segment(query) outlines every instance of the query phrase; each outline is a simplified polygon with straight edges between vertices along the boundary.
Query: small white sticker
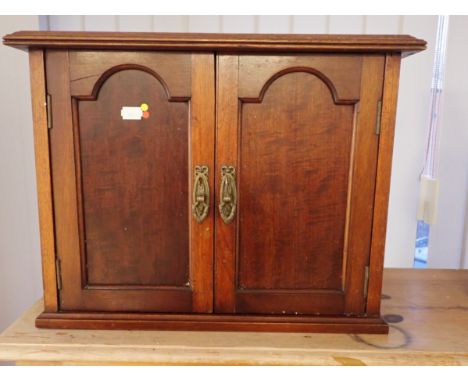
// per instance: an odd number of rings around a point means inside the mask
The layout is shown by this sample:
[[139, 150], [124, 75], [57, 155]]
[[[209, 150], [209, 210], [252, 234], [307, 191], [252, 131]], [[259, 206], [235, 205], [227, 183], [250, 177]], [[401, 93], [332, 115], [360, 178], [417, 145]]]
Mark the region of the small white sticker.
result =
[[143, 116], [143, 112], [140, 106], [134, 107], [125, 106], [121, 108], [121, 116], [123, 120], [141, 120]]

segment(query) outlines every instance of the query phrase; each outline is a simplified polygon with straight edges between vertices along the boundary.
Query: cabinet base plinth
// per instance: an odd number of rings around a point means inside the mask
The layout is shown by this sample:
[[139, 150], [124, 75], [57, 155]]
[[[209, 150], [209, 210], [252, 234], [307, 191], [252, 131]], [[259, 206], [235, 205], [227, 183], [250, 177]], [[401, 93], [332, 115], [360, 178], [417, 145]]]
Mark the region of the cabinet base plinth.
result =
[[37, 328], [62, 329], [91, 329], [104, 330], [108, 329], [123, 330], [171, 330], [194, 331], [241, 331], [264, 332], [308, 332], [331, 333], [354, 333], [387, 334], [389, 329], [387, 323], [380, 318], [370, 317], [322, 316], [300, 316], [272, 315], [264, 316], [260, 315], [200, 314], [165, 314], [143, 313], [126, 313], [62, 312], [54, 313], [44, 312], [38, 316], [35, 322]]

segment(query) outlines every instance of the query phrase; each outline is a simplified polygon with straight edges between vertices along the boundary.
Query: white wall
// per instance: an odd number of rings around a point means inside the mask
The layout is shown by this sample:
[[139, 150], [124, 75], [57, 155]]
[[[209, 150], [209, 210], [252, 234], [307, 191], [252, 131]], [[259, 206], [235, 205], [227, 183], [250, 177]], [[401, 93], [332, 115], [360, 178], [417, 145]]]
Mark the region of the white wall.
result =
[[451, 16], [449, 23], [445, 85], [443, 93], [443, 104], [440, 122], [440, 159], [437, 168], [439, 183], [438, 222], [430, 229], [428, 266], [432, 268], [456, 268], [463, 267], [468, 268], [468, 257], [467, 248], [463, 249], [463, 238], [468, 226], [467, 214], [468, 210], [468, 79], [468, 16]]
[[419, 195], [419, 178], [424, 162], [424, 152], [427, 138], [431, 83], [437, 24], [437, 16], [405, 16], [402, 21], [400, 33], [410, 34], [426, 40], [428, 44], [427, 50], [406, 58], [402, 61], [395, 133], [387, 232], [385, 267], [413, 267], [414, 253], [416, 233], [416, 218]]
[[[31, 107], [30, 98], [28, 55], [24, 52], [0, 45], [0, 178], [0, 332], [3, 329], [42, 295], [42, 287], [37, 204], [35, 178]], [[0, 36], [20, 29], [29, 30], [38, 29], [38, 16], [0, 16]]]

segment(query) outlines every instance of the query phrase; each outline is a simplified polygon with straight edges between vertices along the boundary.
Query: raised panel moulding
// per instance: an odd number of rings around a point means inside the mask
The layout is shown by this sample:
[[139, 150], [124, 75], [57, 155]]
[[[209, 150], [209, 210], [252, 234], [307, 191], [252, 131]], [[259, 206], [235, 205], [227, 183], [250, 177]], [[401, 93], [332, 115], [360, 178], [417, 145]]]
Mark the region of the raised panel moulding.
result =
[[3, 40], [4, 44], [24, 49], [30, 47], [80, 48], [121, 49], [135, 48], [157, 50], [181, 50], [240, 51], [277, 51], [326, 52], [401, 52], [405, 56], [426, 49], [426, 41], [407, 35], [305, 35], [295, 34], [287, 35], [265, 34], [221, 34], [199, 33], [190, 34], [184, 33], [147, 33], [135, 32], [131, 33], [107, 32], [53, 32], [21, 31], [4, 36]]

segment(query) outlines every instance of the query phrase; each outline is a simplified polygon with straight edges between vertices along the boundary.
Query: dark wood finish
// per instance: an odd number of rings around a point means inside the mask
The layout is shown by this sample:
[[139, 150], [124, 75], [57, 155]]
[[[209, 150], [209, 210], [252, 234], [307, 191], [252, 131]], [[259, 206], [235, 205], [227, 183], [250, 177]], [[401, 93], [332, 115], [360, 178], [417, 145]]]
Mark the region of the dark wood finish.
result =
[[[236, 139], [238, 126], [238, 105], [234, 102], [238, 97], [238, 55], [217, 55], [217, 94], [216, 157], [215, 188], [215, 195], [220, 195], [221, 167], [224, 163], [238, 168], [238, 140]], [[235, 313], [235, 258], [234, 254], [237, 248], [236, 235], [236, 223], [225, 224], [218, 212], [215, 216], [216, 233], [215, 238], [215, 262], [214, 307], [216, 312]]]
[[[111, 76], [103, 83], [96, 100], [79, 99], [75, 104], [79, 122], [75, 127], [76, 164], [80, 164], [82, 208], [82, 248], [86, 248], [86, 255], [83, 259], [87, 275], [86, 286], [124, 285], [131, 286], [175, 286], [182, 287], [189, 282], [189, 230], [188, 143], [189, 111], [187, 102], [169, 102], [164, 87], [151, 75], [141, 70], [127, 69]], [[119, 113], [122, 106], [138, 106], [143, 103], [150, 105], [149, 118], [138, 121], [123, 121]], [[105, 56], [98, 61], [105, 61]]]
[[[30, 50], [31, 77], [44, 285], [44, 313], [37, 318], [37, 327], [141, 329], [351, 332], [386, 333], [389, 327], [379, 318], [385, 236], [400, 58], [424, 49], [426, 42], [410, 36], [177, 34], [167, 33], [24, 32], [4, 36], [4, 44]], [[221, 169], [225, 165], [236, 167], [237, 211], [234, 220], [226, 224], [219, 214]], [[195, 166], [207, 166], [210, 197], [208, 216], [200, 223], [191, 215]], [[149, 118], [136, 121], [121, 120], [120, 107], [149, 103]], [[51, 97], [51, 129], [47, 130], [46, 91]]]
[[273, 316], [240, 315], [194, 314], [189, 315], [125, 314], [108, 313], [104, 315], [100, 313], [42, 313], [36, 320], [36, 327], [41, 328], [82, 329], [155, 330], [170, 330], [225, 331], [277, 332], [298, 332], [345, 333], [365, 333], [388, 334], [388, 325], [379, 318], [370, 318], [364, 317], [358, 318], [339, 316], [302, 317], [288, 316], [277, 317]]
[[426, 49], [426, 42], [408, 35], [307, 35], [293, 34], [289, 35], [269, 34], [220, 34], [198, 33], [160, 33], [78, 32], [52, 32], [22, 31], [3, 36], [3, 44], [23, 48], [30, 47], [76, 49], [85, 49], [92, 48], [97, 49], [130, 50], [134, 49], [167, 50], [183, 50], [238, 51], [265, 51], [276, 52], [281, 51], [306, 52], [401, 52], [406, 55]]
[[366, 311], [367, 315], [377, 317], [380, 313], [380, 303], [384, 262], [385, 241], [387, 222], [388, 203], [389, 197], [394, 133], [396, 113], [401, 56], [398, 54], [391, 54], [386, 56], [384, 81], [383, 92], [383, 102], [381, 120], [381, 129], [379, 143], [379, 151], [377, 165], [377, 173], [374, 208], [374, 214], [372, 226], [372, 240], [370, 262], [370, 272], [368, 293]]
[[[74, 172], [73, 122], [72, 117], [71, 98], [69, 89], [68, 55], [66, 51], [54, 52], [49, 51], [45, 56], [46, 65], [47, 90], [50, 95], [53, 129], [49, 133], [54, 213], [56, 256], [61, 262], [61, 269], [62, 275], [67, 274], [65, 290], [69, 289], [69, 285], [77, 285], [81, 290], [81, 278], [79, 230], [78, 224], [76, 182]], [[59, 291], [59, 309], [76, 300], [76, 296], [68, 296]]]
[[[195, 165], [207, 165], [209, 170], [209, 184], [210, 190], [214, 190], [214, 180], [215, 158], [214, 154], [215, 136], [215, 58], [213, 54], [192, 53], [192, 85], [190, 142], [191, 148], [190, 180], [193, 180], [193, 170]], [[210, 209], [207, 218], [200, 224], [190, 215], [191, 260], [191, 280], [193, 293], [192, 302], [192, 308], [194, 312], [204, 313], [213, 312], [214, 279], [214, 245], [213, 241], [215, 208], [215, 196], [212, 192]], [[189, 195], [192, 195], [193, 182], [190, 181]]]
[[[58, 235], [67, 240], [59, 240], [58, 253], [62, 266], [61, 310], [155, 311], [172, 312], [210, 312], [212, 308], [211, 262], [205, 259], [210, 248], [205, 244], [212, 239], [190, 234], [197, 228], [191, 228], [191, 167], [203, 159], [212, 167], [213, 156], [201, 158], [200, 149], [192, 150], [190, 134], [202, 135], [207, 131], [205, 144], [213, 146], [213, 126], [209, 124], [210, 115], [214, 120], [214, 83], [205, 67], [210, 64], [214, 70], [213, 55], [199, 55], [192, 61], [192, 54], [170, 54], [146, 53], [140, 62], [135, 54], [77, 52], [70, 55], [65, 51], [48, 51], [47, 62], [49, 92], [52, 96], [54, 125], [51, 132], [53, 174], [63, 192], [56, 194], [56, 223], [68, 225]], [[122, 106], [138, 106], [143, 103], [149, 104], [149, 118], [137, 121], [121, 119], [120, 110]], [[157, 71], [158, 63], [167, 77], [185, 77], [186, 83], [183, 87], [179, 80], [168, 81]], [[73, 123], [63, 109], [72, 108]], [[195, 290], [200, 299], [194, 303], [191, 298]], [[192, 94], [192, 69], [195, 75], [193, 82], [196, 89]], [[168, 70], [173, 57], [174, 67]], [[209, 227], [212, 216], [206, 222]], [[200, 125], [201, 119], [208, 124]], [[172, 96], [174, 87], [177, 95]], [[195, 158], [188, 157], [194, 152]], [[175, 84], [171, 90], [169, 83]]]
[[[153, 76], [157, 76], [159, 81], [167, 94], [167, 98], [171, 101], [186, 101], [191, 94], [191, 70], [192, 66], [190, 58], [186, 53], [174, 53], [170, 54], [159, 52], [139, 52], [135, 51], [131, 52], [122, 51], [118, 52], [106, 52], [106, 60], [99, 60], [99, 53], [92, 51], [80, 51], [69, 51], [70, 71], [70, 85], [72, 96], [89, 95], [93, 94], [94, 98], [103, 83], [112, 73], [121, 69], [123, 65], [141, 69], [146, 72], [150, 72]], [[177, 72], [177, 76], [172, 74]]]
[[[262, 77], [263, 68], [275, 67], [276, 73], [265, 82], [262, 99], [242, 98], [239, 137], [241, 144], [239, 152], [239, 212], [238, 289], [300, 289], [305, 290], [320, 289], [341, 291], [342, 287], [342, 258], [347, 199], [347, 188], [353, 126], [354, 106], [346, 104], [337, 104], [329, 87], [321, 78], [329, 78], [326, 68], [319, 72], [316, 66], [283, 67], [275, 65], [282, 57], [265, 58], [265, 65], [260, 69], [257, 63], [251, 65], [248, 71], [240, 70], [240, 83], [249, 81], [255, 77]], [[342, 59], [322, 57], [321, 66], [338, 67]], [[350, 78], [360, 78], [362, 66], [356, 65], [355, 70], [348, 73]], [[307, 72], [308, 68], [315, 70], [317, 75]], [[330, 83], [336, 89], [340, 89], [339, 84]], [[258, 226], [260, 231], [253, 235]]]
[[261, 54], [239, 55], [239, 97], [245, 102], [261, 102], [269, 88], [276, 80], [290, 72], [300, 72], [313, 74], [319, 77], [329, 88], [335, 102], [339, 104], [354, 104], [360, 97], [362, 62], [362, 56], [354, 54], [331, 54], [295, 55], [291, 54], [276, 56]]
[[[342, 56], [338, 55], [302, 56], [247, 56], [221, 55], [219, 59], [218, 110], [223, 110], [222, 117], [218, 116], [217, 177], [221, 165], [232, 165], [237, 168], [238, 198], [238, 219], [228, 225], [217, 218], [216, 280], [217, 312], [292, 314], [364, 314], [364, 270], [369, 258], [377, 144], [378, 138], [375, 131], [377, 104], [381, 97], [384, 56]], [[341, 74], [342, 64], [346, 70]]]
[[[313, 290], [342, 291], [342, 259], [347, 199], [347, 190], [354, 109], [353, 105], [336, 105], [328, 86], [318, 77], [301, 70], [285, 73], [271, 82], [262, 100], [257, 104], [243, 100], [240, 120], [239, 139], [242, 143], [239, 153], [239, 231], [237, 259], [237, 288], [241, 296], [255, 289], [268, 290], [270, 295], [276, 290], [285, 290], [290, 293], [276, 293], [270, 297], [270, 304], [264, 299], [261, 305], [256, 297], [248, 306], [239, 301], [237, 311], [253, 313], [269, 305], [272, 313], [291, 312], [290, 305], [296, 306], [299, 302], [291, 303], [290, 299], [301, 300], [295, 290], [307, 290], [312, 294]], [[317, 307], [312, 300], [294, 308], [301, 314], [322, 311], [324, 307]], [[326, 309], [335, 306], [337, 310], [330, 313], [340, 313], [344, 310], [342, 302], [332, 305], [332, 299], [323, 299], [331, 303]], [[355, 77], [357, 72], [351, 72], [350, 76]]]
[[236, 289], [235, 300], [235, 309], [237, 313], [270, 314], [275, 314], [284, 315], [288, 314], [301, 315], [335, 315], [342, 314], [345, 310], [344, 302], [346, 295], [344, 291], [337, 289], [328, 289], [294, 288], [292, 287], [287, 289], [272, 288], [270, 289]]
[[350, 177], [348, 216], [346, 235], [345, 256], [347, 270], [345, 284], [346, 296], [345, 311], [350, 314], [364, 314], [365, 296], [365, 267], [369, 265], [372, 217], [374, 197], [378, 143], [378, 136], [376, 132], [378, 104], [382, 96], [382, 79], [384, 68], [384, 56], [373, 55], [364, 57], [361, 82], [361, 92], [358, 112], [356, 116], [355, 134], [353, 140], [353, 156]]
[[44, 312], [56, 312], [58, 309], [58, 298], [56, 282], [57, 278], [55, 264], [55, 248], [52, 192], [50, 165], [49, 146], [46, 105], [46, 88], [44, 55], [42, 50], [36, 49], [31, 49], [29, 53], [30, 77], [35, 151], [36, 173], [38, 199], [42, 262], [43, 281], [44, 293]]

